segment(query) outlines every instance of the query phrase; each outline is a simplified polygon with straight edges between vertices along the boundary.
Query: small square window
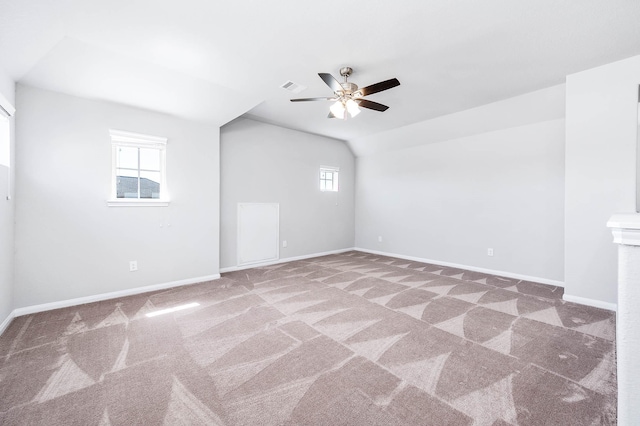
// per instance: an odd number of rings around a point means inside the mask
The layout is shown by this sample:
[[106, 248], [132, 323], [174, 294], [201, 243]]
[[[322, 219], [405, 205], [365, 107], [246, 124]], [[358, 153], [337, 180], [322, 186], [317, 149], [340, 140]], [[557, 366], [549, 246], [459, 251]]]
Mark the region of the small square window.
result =
[[338, 180], [339, 168], [335, 167], [326, 167], [324, 166], [320, 168], [320, 191], [327, 191], [338, 192]]
[[112, 148], [113, 156], [112, 195], [109, 205], [168, 205], [168, 199], [166, 188], [165, 159], [166, 138], [144, 135], [133, 133], [111, 130]]

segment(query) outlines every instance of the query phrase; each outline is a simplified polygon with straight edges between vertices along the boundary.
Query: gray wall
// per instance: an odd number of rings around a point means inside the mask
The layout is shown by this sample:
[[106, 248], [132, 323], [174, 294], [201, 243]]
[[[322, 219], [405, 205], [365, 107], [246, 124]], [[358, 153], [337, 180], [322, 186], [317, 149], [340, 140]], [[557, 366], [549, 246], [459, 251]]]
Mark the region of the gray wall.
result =
[[612, 235], [606, 224], [612, 213], [631, 213], [635, 211], [636, 146], [638, 111], [638, 86], [640, 82], [640, 55], [628, 59], [568, 76], [567, 80], [565, 238], [566, 242], [565, 295], [613, 303], [617, 302], [617, 248], [612, 242]]
[[[564, 119], [558, 119], [511, 128], [359, 158], [357, 162], [356, 217], [356, 247], [503, 272], [551, 281], [563, 281]], [[416, 126], [415, 131], [404, 136], [416, 139], [427, 138]], [[487, 248], [494, 248], [494, 257], [487, 256]], [[381, 243], [376, 239], [379, 235], [384, 239]], [[462, 120], [456, 125], [465, 126]]]
[[[15, 167], [8, 168], [4, 166], [0, 165], [0, 323], [1, 325], [13, 310], [14, 243], [14, 216], [15, 196], [10, 200], [6, 200], [8, 185], [9, 187], [8, 179], [12, 182], [15, 174]], [[11, 103], [15, 105], [15, 91], [13, 81], [3, 75], [0, 70], [0, 94]], [[12, 157], [11, 164], [15, 164], [15, 137], [14, 139], [15, 132], [11, 131], [11, 135], [12, 139], [11, 146]], [[13, 117], [10, 121], [11, 130], [15, 130], [15, 120]], [[13, 191], [10, 191], [13, 197]]]
[[[344, 142], [271, 125], [241, 117], [221, 128], [221, 268], [237, 266], [237, 202], [272, 202], [280, 204], [280, 241], [287, 240], [288, 248], [279, 247], [281, 259], [353, 247], [354, 241], [354, 157]], [[321, 165], [340, 167], [340, 189], [338, 193], [323, 192], [319, 191], [318, 170]]]
[[[507, 102], [493, 104], [482, 114], [472, 110], [393, 131], [356, 141], [353, 146], [366, 155], [358, 159], [357, 200], [354, 191], [354, 157], [343, 142], [238, 118], [222, 129], [222, 168], [219, 164], [220, 129], [146, 111], [19, 86], [17, 97], [15, 183], [14, 201], [0, 200], [0, 323], [14, 308], [216, 274], [221, 266], [236, 265], [236, 202], [279, 202], [281, 206], [281, 240], [287, 239], [290, 247], [281, 249], [281, 259], [354, 246], [554, 280], [565, 281], [565, 295], [589, 301], [616, 302], [616, 251], [605, 223], [612, 213], [634, 211], [637, 98], [640, 70], [640, 57], [636, 57], [568, 76], [566, 91], [566, 123], [542, 102], [535, 103], [533, 111], [547, 110], [547, 116], [531, 117], [531, 112]], [[168, 208], [108, 208], [110, 161], [109, 127], [169, 137], [168, 172], [172, 203]], [[317, 168], [321, 165], [340, 165], [342, 190], [337, 194], [317, 192]], [[0, 93], [14, 102], [13, 82], [0, 73]], [[404, 150], [382, 149], [379, 144], [399, 140]], [[138, 260], [140, 271], [128, 273], [128, 260]], [[487, 117], [502, 117], [482, 129]], [[6, 173], [0, 169], [0, 185], [6, 185]], [[495, 249], [495, 257], [486, 256], [487, 246]], [[219, 205], [220, 173], [222, 178], [222, 201]], [[544, 95], [555, 99], [556, 90], [552, 89]]]
[[[161, 114], [99, 101], [88, 100], [18, 85], [17, 96], [17, 143], [16, 185], [15, 276], [14, 299], [16, 308], [133, 288], [215, 275], [219, 270], [219, 128], [195, 123]], [[111, 154], [110, 128], [167, 137], [167, 176], [171, 202], [170, 207], [107, 207], [106, 201], [110, 194]], [[138, 272], [129, 272], [129, 260], [138, 260]]]

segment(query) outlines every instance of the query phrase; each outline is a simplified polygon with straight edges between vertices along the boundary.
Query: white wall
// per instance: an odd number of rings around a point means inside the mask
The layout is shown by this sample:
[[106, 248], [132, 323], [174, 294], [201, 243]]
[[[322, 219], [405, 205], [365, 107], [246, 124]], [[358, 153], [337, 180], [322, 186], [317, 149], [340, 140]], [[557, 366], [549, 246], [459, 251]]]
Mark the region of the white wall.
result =
[[[219, 128], [191, 122], [161, 114], [104, 102], [83, 99], [19, 85], [17, 91], [17, 115], [16, 186], [15, 278], [14, 299], [16, 308], [86, 296], [214, 275], [219, 272]], [[167, 174], [171, 203], [169, 207], [107, 207], [105, 201], [110, 196], [111, 148], [109, 128], [167, 137]], [[138, 260], [138, 272], [128, 272], [129, 260]]]
[[[244, 118], [240, 118], [221, 128], [221, 267], [237, 266], [237, 202], [274, 202], [280, 204], [280, 239], [288, 242], [288, 248], [280, 248], [281, 259], [353, 247], [354, 239], [354, 157], [345, 143], [340, 141], [284, 128]], [[320, 165], [340, 167], [340, 191], [336, 193], [319, 191], [319, 169]]]
[[628, 59], [567, 76], [567, 107], [566, 120], [565, 255], [565, 297], [575, 297], [612, 303], [617, 302], [617, 249], [613, 243], [610, 230], [606, 228], [606, 222], [613, 213], [631, 213], [635, 211], [635, 194], [638, 85], [640, 84], [640, 55]]
[[[15, 169], [14, 167], [8, 168], [0, 164], [0, 332], [2, 331], [1, 326], [13, 309], [14, 241], [14, 200], [6, 200], [7, 195], [13, 195], [13, 188], [9, 187], [13, 185], [13, 180]], [[14, 106], [15, 104], [15, 83], [0, 70], [0, 95]], [[11, 145], [11, 156], [14, 157], [15, 142], [14, 133], [12, 130], [11, 135], [12, 140]], [[13, 117], [10, 121], [11, 130], [15, 129], [15, 121]], [[14, 164], [13, 157], [10, 164]]]
[[[356, 181], [356, 247], [507, 273], [513, 275], [535, 278], [548, 282], [562, 282], [563, 276], [564, 119], [557, 119], [510, 128], [358, 158]], [[404, 130], [402, 135], [416, 140], [430, 138], [417, 129], [409, 134]], [[494, 257], [487, 256], [487, 248], [494, 248]], [[381, 243], [376, 239], [379, 235], [384, 239]], [[464, 126], [462, 119], [456, 126]]]

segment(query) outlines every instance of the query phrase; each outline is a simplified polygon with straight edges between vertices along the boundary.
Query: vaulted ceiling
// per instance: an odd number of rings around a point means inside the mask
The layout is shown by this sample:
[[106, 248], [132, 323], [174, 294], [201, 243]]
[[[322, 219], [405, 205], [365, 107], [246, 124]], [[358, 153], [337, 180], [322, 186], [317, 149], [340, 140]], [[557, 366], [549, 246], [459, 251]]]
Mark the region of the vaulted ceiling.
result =
[[[562, 83], [566, 75], [606, 63], [640, 54], [640, 0], [460, 0], [410, 0], [394, 2], [377, 0], [324, 1], [264, 0], [218, 1], [196, 0], [0, 0], [0, 68], [12, 79], [25, 84], [84, 97], [107, 100], [221, 125], [243, 114], [278, 125], [344, 140], [355, 139]], [[350, 80], [361, 86], [396, 77], [401, 86], [369, 97], [390, 107], [385, 113], [366, 110], [352, 120], [327, 119], [329, 102], [290, 103], [289, 98], [331, 96], [332, 92], [316, 74], [327, 71], [337, 77], [341, 66], [351, 66], [355, 70]], [[296, 95], [279, 87], [289, 80], [308, 88]]]

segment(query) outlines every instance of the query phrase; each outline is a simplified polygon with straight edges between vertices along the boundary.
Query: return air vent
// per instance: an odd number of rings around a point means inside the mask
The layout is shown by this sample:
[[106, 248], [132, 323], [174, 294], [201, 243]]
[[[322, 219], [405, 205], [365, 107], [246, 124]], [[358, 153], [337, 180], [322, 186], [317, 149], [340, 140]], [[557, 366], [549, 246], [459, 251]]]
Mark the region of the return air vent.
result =
[[306, 89], [306, 86], [301, 85], [296, 83], [289, 80], [280, 86], [281, 88], [285, 89], [294, 93], [299, 93]]

